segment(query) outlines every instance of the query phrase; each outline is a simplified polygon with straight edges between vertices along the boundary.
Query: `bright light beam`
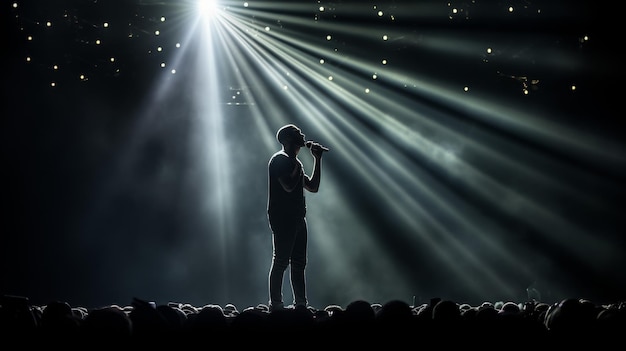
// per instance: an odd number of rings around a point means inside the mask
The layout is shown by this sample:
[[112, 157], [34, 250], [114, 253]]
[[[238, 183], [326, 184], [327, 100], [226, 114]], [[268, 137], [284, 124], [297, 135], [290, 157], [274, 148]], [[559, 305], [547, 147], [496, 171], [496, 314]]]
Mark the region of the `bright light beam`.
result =
[[[313, 93], [318, 90], [310, 84], [317, 75], [312, 71], [312, 67], [306, 67], [294, 58], [300, 56], [297, 51], [290, 50], [274, 41], [271, 40], [265, 41], [261, 44], [262, 37], [258, 37], [258, 43], [256, 46], [252, 41], [248, 41], [244, 37], [240, 37], [250, 45], [248, 48], [248, 55], [255, 55], [257, 59], [253, 60], [258, 64], [262, 62], [267, 62], [263, 69], [258, 70], [265, 73], [272, 72], [270, 76], [275, 79], [282, 76], [275, 67], [282, 67], [288, 63], [293, 67], [296, 68], [294, 74], [297, 72], [303, 75], [302, 79], [293, 79], [294, 89], [290, 98], [296, 100], [295, 105], [308, 106], [307, 110], [315, 111], [315, 105], [321, 106], [325, 106], [325, 102]], [[343, 89], [333, 88], [325, 86], [326, 89], [330, 89], [337, 94], [337, 99], [342, 100], [347, 96], [351, 96], [351, 100], [359, 100], [357, 101], [348, 101], [347, 104], [358, 110], [364, 105], [369, 106], [366, 102], [361, 100], [350, 94], [347, 94]], [[281, 56], [285, 61], [282, 65], [273, 59], [269, 52], [283, 52]], [[364, 111], [366, 115], [383, 115], [382, 111]], [[312, 58], [299, 57], [302, 62], [310, 62]], [[318, 83], [322, 83], [327, 82], [325, 78], [321, 77], [317, 79]], [[360, 173], [367, 177], [368, 172], [363, 168]], [[370, 165], [367, 169], [375, 170], [378, 168], [374, 165]], [[327, 107], [329, 114], [337, 108]], [[373, 188], [377, 188], [375, 179], [372, 179]], [[368, 163], [368, 158], [363, 156], [362, 162]], [[405, 212], [399, 207], [395, 209], [400, 213]], [[354, 155], [361, 155], [358, 150], [354, 150]], [[316, 101], [317, 104], [310, 104], [309, 101]], [[299, 92], [305, 92], [306, 96], [302, 96]], [[404, 219], [410, 218], [409, 213]], [[381, 189], [380, 194], [386, 194]], [[395, 203], [390, 198], [389, 203]], [[393, 181], [391, 181], [386, 184], [393, 184]], [[236, 26], [236, 21], [231, 23]], [[244, 44], [240, 39], [239, 44]], [[371, 105], [370, 108], [375, 109]], [[446, 231], [440, 228], [441, 231]], [[334, 138], [339, 140], [341, 138]], [[497, 278], [492, 279], [497, 280]]]

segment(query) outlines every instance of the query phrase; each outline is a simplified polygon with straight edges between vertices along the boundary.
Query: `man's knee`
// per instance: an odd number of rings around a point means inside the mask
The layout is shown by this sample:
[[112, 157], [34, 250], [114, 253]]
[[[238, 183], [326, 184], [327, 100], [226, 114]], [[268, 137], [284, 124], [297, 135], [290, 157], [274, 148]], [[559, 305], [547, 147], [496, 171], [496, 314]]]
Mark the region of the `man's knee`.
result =
[[276, 258], [273, 263], [273, 270], [280, 270], [285, 271], [289, 264], [289, 260], [288, 259], [284, 259]]

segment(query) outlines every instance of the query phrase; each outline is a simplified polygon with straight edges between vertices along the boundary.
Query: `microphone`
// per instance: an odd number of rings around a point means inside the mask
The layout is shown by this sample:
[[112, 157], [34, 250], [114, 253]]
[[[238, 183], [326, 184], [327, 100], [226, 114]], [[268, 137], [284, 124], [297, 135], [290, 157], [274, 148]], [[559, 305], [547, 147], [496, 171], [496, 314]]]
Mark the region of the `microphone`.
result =
[[305, 146], [310, 149], [315, 146], [315, 147], [319, 147], [322, 151], [329, 151], [329, 148], [326, 147], [318, 143], [308, 140], [310, 141], [305, 141]]

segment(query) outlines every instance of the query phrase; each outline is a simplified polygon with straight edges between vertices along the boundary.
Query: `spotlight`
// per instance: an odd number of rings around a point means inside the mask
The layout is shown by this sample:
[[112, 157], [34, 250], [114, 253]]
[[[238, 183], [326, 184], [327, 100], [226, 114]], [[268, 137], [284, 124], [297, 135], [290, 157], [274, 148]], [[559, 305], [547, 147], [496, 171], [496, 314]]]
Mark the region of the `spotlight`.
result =
[[216, 12], [218, 11], [217, 0], [198, 0], [197, 3], [197, 9], [201, 17], [208, 19], [214, 16], [215, 16]]

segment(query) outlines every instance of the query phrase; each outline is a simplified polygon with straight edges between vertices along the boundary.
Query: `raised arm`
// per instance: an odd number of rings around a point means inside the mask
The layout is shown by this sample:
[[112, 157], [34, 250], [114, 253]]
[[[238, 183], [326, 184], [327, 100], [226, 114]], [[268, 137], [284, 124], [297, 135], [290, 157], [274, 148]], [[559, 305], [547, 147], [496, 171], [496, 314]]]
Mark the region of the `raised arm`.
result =
[[312, 172], [311, 176], [304, 176], [304, 188], [313, 193], [318, 192], [321, 178], [322, 157], [323, 151], [320, 147], [311, 147], [311, 153], [314, 158], [313, 172]]

